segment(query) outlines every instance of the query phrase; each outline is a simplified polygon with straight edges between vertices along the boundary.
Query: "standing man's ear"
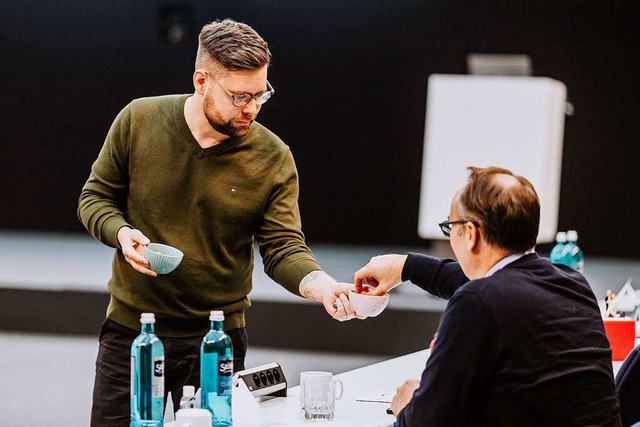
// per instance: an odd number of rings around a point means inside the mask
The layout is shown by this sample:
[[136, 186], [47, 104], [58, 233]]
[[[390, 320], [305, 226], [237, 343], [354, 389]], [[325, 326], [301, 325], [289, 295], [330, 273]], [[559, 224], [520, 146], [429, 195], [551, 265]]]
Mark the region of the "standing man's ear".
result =
[[193, 76], [193, 82], [196, 93], [200, 95], [204, 95], [205, 90], [205, 86], [207, 78], [207, 72], [202, 69], [195, 69]]

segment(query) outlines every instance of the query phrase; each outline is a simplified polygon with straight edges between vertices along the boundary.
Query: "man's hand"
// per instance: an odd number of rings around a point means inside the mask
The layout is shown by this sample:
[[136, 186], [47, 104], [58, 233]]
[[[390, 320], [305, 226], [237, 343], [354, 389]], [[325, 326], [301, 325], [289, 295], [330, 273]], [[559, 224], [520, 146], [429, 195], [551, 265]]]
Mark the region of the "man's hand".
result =
[[148, 268], [149, 264], [148, 260], [144, 256], [144, 247], [151, 242], [143, 233], [136, 229], [132, 229], [128, 227], [123, 227], [118, 231], [117, 238], [126, 261], [138, 272], [152, 276], [157, 276], [157, 273]]
[[302, 280], [299, 286], [299, 291], [302, 296], [308, 299], [321, 302], [328, 314], [337, 320], [344, 321], [356, 318], [363, 319], [367, 316], [362, 316], [355, 312], [351, 306], [347, 296], [349, 290], [354, 288], [352, 284], [339, 283], [325, 272], [320, 270], [316, 270], [306, 275]]
[[370, 285], [369, 294], [374, 295], [383, 295], [401, 283], [402, 270], [407, 257], [406, 255], [388, 254], [371, 258], [370, 262], [355, 273], [354, 278], [355, 289], [358, 293], [362, 292], [363, 286], [363, 281], [365, 281]]
[[415, 391], [419, 388], [420, 384], [420, 380], [414, 379], [410, 379], [405, 381], [405, 383], [397, 389], [396, 393], [393, 398], [391, 407], [394, 414], [397, 417], [399, 413], [411, 400]]

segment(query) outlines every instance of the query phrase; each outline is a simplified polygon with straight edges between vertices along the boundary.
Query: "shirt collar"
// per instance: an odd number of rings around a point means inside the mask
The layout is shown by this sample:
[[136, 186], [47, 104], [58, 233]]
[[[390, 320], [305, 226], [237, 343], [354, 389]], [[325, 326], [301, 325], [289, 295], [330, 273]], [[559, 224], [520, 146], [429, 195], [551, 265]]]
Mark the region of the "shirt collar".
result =
[[499, 270], [503, 268], [507, 265], [515, 261], [523, 256], [534, 252], [534, 247], [524, 252], [515, 253], [508, 256], [504, 258], [499, 261], [486, 273], [485, 277], [489, 277]]

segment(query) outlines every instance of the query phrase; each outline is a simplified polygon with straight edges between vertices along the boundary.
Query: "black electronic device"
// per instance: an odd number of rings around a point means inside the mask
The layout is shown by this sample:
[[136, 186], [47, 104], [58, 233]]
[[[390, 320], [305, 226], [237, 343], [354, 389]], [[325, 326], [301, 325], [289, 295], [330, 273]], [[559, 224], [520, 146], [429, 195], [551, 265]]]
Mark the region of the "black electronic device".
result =
[[276, 362], [271, 363], [237, 372], [236, 375], [238, 379], [243, 381], [254, 397], [268, 396], [287, 397], [287, 384], [285, 376], [281, 366]]

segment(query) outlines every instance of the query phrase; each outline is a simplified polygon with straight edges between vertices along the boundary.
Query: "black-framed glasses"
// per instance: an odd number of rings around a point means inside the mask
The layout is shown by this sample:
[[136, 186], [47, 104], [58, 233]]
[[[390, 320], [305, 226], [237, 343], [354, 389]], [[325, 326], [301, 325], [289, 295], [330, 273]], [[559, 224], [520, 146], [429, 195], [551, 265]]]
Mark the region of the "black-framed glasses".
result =
[[241, 107], [245, 106], [253, 99], [255, 99], [257, 105], [261, 105], [267, 102], [270, 98], [275, 92], [275, 90], [271, 85], [268, 80], [266, 81], [267, 85], [267, 90], [263, 91], [253, 94], [248, 93], [236, 94], [233, 93], [229, 90], [217, 80], [209, 73], [205, 72], [212, 80], [220, 86], [223, 90], [232, 100], [233, 105], [237, 107]]
[[474, 221], [466, 220], [457, 220], [451, 221], [447, 220], [442, 222], [438, 224], [443, 234], [446, 238], [449, 238], [451, 234], [452, 229], [452, 225], [459, 224], [463, 224], [469, 222], [470, 222], [477, 226], [477, 225]]

